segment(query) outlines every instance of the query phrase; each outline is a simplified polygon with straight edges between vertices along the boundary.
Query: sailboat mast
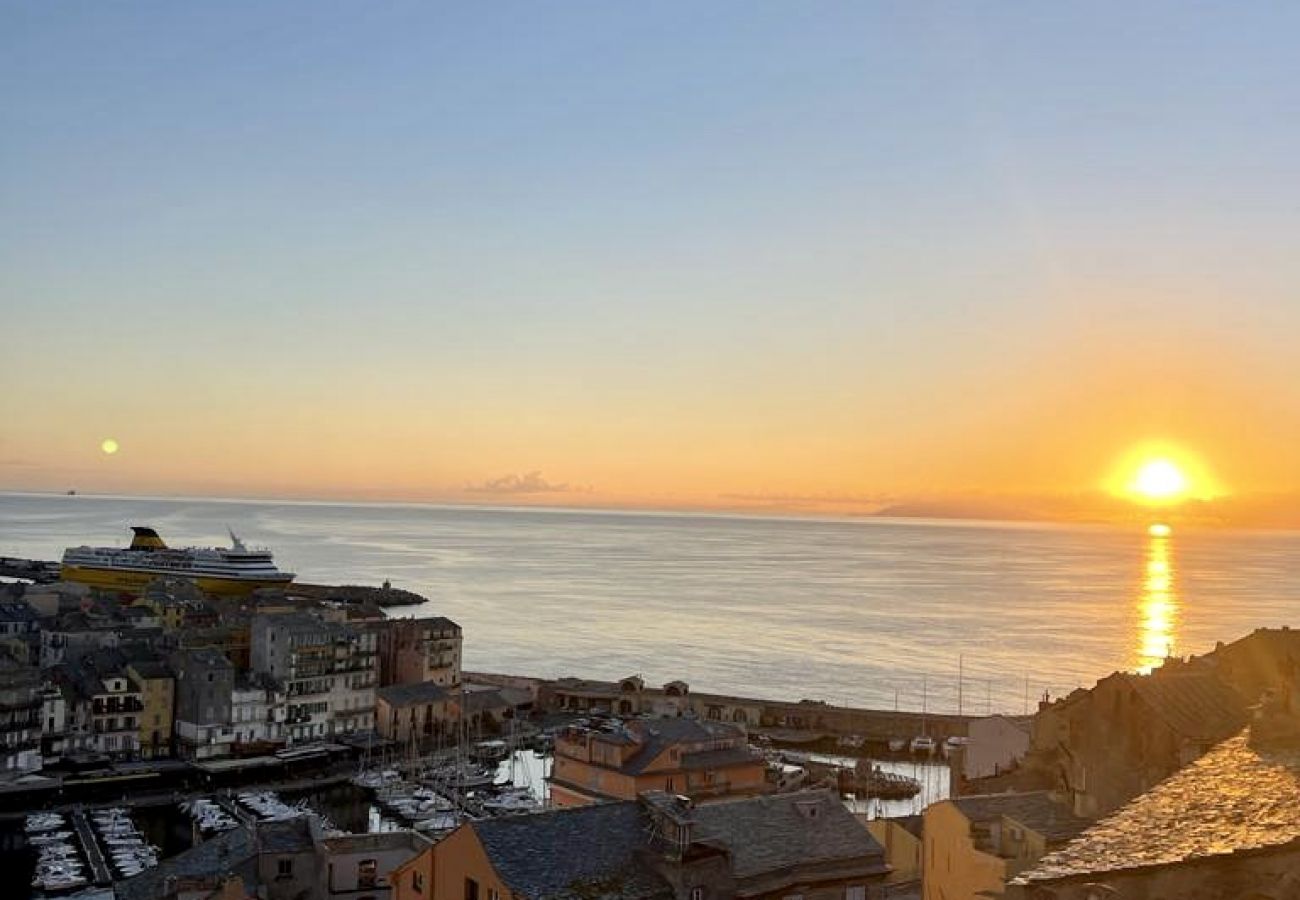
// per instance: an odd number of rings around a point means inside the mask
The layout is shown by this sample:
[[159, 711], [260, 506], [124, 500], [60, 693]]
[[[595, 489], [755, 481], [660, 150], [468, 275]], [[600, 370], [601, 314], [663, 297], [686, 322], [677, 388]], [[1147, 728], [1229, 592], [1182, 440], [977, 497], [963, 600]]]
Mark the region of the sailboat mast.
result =
[[958, 691], [958, 715], [963, 715], [963, 656], [959, 653]]

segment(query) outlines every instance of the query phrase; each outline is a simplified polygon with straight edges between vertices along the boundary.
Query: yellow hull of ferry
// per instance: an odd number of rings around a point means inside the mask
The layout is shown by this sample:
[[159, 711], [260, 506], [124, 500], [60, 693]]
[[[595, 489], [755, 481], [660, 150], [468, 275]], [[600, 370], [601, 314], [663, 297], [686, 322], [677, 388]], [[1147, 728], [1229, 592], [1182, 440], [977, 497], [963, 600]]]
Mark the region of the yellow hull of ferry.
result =
[[157, 573], [63, 565], [60, 578], [64, 581], [85, 584], [91, 587], [112, 591], [129, 592], [139, 591], [160, 577], [181, 578], [194, 582], [201, 591], [217, 595], [246, 595], [260, 588], [273, 587], [284, 587], [290, 583], [291, 578], [266, 579], [227, 579], [209, 576], [190, 577], [175, 573]]

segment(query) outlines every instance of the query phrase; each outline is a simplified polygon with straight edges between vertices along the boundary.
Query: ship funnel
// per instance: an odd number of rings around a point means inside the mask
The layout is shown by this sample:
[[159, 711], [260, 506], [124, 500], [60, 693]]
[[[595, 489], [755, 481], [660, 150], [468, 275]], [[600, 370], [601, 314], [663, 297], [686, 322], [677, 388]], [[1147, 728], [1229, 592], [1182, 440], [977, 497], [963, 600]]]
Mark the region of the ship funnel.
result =
[[132, 526], [134, 536], [130, 545], [131, 550], [153, 550], [166, 549], [166, 544], [152, 527]]

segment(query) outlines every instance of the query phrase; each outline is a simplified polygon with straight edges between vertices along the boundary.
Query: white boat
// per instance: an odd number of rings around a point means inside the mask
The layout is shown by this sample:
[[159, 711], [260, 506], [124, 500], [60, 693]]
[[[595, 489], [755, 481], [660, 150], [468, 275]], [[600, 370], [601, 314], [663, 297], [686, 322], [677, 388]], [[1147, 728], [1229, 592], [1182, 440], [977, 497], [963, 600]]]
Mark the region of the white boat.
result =
[[970, 744], [970, 738], [961, 736], [952, 736], [945, 741], [942, 748], [944, 757], [947, 758], [954, 752]]
[[892, 752], [901, 752], [908, 747], [908, 741], [904, 738], [891, 738], [888, 743], [889, 750]]
[[929, 736], [921, 735], [913, 738], [911, 742], [910, 747], [912, 753], [918, 753], [933, 754], [936, 748], [935, 740]]

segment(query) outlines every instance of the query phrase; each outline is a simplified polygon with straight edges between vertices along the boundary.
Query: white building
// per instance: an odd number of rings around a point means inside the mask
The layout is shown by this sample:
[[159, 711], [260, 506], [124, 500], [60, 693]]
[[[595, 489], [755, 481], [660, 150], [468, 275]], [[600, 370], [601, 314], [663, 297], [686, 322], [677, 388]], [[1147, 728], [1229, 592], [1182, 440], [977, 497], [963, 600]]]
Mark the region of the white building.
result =
[[375, 688], [377, 684], [377, 635], [340, 623], [326, 621], [304, 612], [255, 616], [251, 631], [251, 660], [253, 672], [269, 677], [283, 687], [286, 698], [285, 736], [290, 744], [372, 730], [374, 726]]

